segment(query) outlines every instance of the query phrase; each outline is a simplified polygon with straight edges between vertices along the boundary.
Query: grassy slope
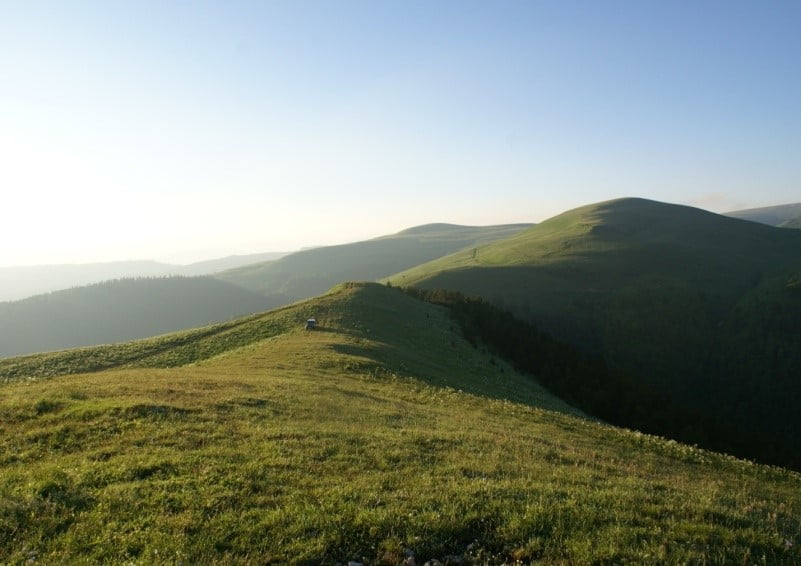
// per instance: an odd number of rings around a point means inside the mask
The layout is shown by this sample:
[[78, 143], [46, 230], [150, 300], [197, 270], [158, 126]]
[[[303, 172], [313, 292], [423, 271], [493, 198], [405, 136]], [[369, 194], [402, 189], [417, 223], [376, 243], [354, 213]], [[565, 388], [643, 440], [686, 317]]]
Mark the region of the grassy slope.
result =
[[[213, 358], [208, 350], [184, 350], [181, 359], [195, 364], [176, 368], [132, 368], [28, 381], [18, 375], [0, 387], [0, 562], [85, 563], [330, 563], [365, 557], [372, 563], [401, 564], [404, 547], [413, 548], [422, 559], [456, 554], [479, 563], [541, 559], [550, 563], [738, 561], [798, 562], [801, 533], [801, 477], [790, 472], [755, 465], [571, 416], [571, 409], [459, 338], [444, 310], [376, 285], [346, 286], [326, 296], [243, 322], [238, 339], [230, 339], [231, 325], [206, 329], [206, 335], [230, 336]], [[322, 322], [320, 331], [302, 332], [301, 321], [312, 314]], [[171, 337], [178, 349], [201, 339], [185, 333]], [[28, 358], [30, 374], [53, 358]], [[153, 365], [148, 342], [142, 342], [142, 365]], [[93, 368], [74, 356], [69, 371]]]
[[[275, 337], [300, 335], [303, 344], [320, 333], [299, 332], [308, 317], [314, 316], [325, 331], [335, 333], [341, 340], [334, 348], [346, 358], [349, 354], [373, 360], [360, 366], [362, 370], [379, 375], [400, 374], [417, 377], [434, 386], [460, 387], [476, 394], [527, 402], [577, 412], [551, 396], [530, 380], [510, 370], [498, 373], [501, 365], [487, 365], [486, 355], [467, 348], [444, 308], [434, 306], [376, 284], [343, 284], [323, 296], [264, 313], [210, 326], [137, 341], [12, 358], [0, 360], [0, 382], [32, 381], [64, 375], [119, 369], [180, 367], [230, 355], [248, 357], [247, 347]], [[504, 379], [490, 379], [489, 375], [502, 374]]]
[[511, 238], [448, 256], [388, 278], [394, 284], [453, 289], [485, 297], [550, 331], [603, 356], [612, 365], [647, 380], [657, 391], [692, 411], [710, 416], [711, 422], [682, 428], [678, 423], [658, 424], [655, 429], [726, 450], [799, 467], [801, 444], [794, 432], [801, 423], [797, 411], [785, 400], [799, 390], [796, 368], [801, 362], [801, 350], [797, 339], [801, 317], [801, 292], [792, 282], [801, 277], [801, 233], [720, 216], [696, 209], [636, 199], [623, 199], [580, 208], [550, 219]]
[[456, 251], [465, 247], [505, 238], [529, 226], [520, 224], [499, 226], [475, 227], [440, 224], [433, 224], [412, 228], [393, 235], [355, 243], [317, 248], [294, 253], [272, 262], [253, 265], [216, 274], [216, 278], [265, 295], [270, 306], [276, 307], [298, 300], [318, 295], [340, 282], [351, 280], [375, 280], [393, 273]]
[[171, 277], [165, 278], [118, 280], [41, 295], [19, 301], [0, 304], [0, 357], [130, 340], [226, 320], [266, 309], [262, 296], [208, 277]]

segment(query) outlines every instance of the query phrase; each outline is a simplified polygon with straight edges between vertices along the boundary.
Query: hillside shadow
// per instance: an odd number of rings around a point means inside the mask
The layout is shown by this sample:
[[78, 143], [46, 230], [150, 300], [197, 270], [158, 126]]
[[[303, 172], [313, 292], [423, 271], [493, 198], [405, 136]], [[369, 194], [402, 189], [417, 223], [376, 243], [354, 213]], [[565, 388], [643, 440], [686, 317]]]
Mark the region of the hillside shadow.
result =
[[345, 356], [360, 358], [368, 361], [349, 368], [377, 379], [412, 379], [432, 387], [448, 388], [490, 399], [521, 403], [534, 407], [559, 411], [575, 415], [581, 413], [540, 387], [537, 381], [531, 376], [524, 376], [532, 381], [529, 388], [513, 378], [518, 373], [488, 353], [480, 372], [466, 372], [444, 369], [456, 359], [464, 359], [464, 353], [454, 348], [453, 352], [441, 352], [442, 356], [453, 356], [452, 360], [443, 360], [441, 364], [431, 361], [431, 354], [413, 360], [399, 348], [385, 343], [380, 344], [368, 347], [349, 344], [335, 344], [331, 346], [334, 351]]

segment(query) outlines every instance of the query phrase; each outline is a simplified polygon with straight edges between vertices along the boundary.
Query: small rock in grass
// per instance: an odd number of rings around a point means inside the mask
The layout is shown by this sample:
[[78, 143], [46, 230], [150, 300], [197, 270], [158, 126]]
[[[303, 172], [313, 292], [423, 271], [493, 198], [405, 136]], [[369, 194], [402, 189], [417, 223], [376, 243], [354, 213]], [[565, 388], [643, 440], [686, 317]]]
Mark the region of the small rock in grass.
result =
[[378, 564], [387, 565], [391, 565], [395, 566], [402, 561], [398, 553], [390, 551], [383, 552], [383, 554]]

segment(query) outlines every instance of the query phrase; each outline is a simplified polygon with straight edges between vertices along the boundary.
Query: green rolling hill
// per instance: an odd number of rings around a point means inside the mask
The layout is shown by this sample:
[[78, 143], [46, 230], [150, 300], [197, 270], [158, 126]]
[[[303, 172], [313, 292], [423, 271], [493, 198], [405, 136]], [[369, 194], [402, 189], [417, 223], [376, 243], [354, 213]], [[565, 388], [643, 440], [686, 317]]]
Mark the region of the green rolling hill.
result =
[[266, 309], [264, 298], [239, 287], [206, 277], [165, 277], [157, 278], [122, 279], [40, 295], [18, 301], [0, 303], [0, 357], [130, 340], [226, 320]]
[[269, 307], [278, 307], [294, 301], [318, 295], [338, 283], [349, 280], [362, 280], [373, 281], [396, 272], [468, 247], [506, 238], [530, 226], [525, 224], [480, 227], [464, 226], [449, 224], [429, 224], [408, 229], [395, 234], [360, 242], [311, 249], [293, 253], [275, 261], [252, 265], [216, 274], [216, 278], [266, 296]]
[[[801, 475], [591, 421], [478, 344], [466, 342], [450, 311], [378, 284], [347, 284], [323, 296], [265, 314], [142, 341], [0, 361], [0, 563], [338, 564], [349, 563], [400, 565], [413, 553], [418, 564], [433, 558], [449, 564], [552, 563], [797, 563], [801, 558]], [[304, 332], [303, 320], [316, 316], [321, 328]]]
[[[801, 365], [801, 233], [730, 218], [687, 207], [637, 199], [624, 199], [588, 206], [564, 213], [507, 239], [452, 254], [387, 278], [394, 285], [453, 289], [486, 298], [591, 353], [602, 356], [611, 368], [625, 372], [662, 400], [635, 426], [770, 462], [801, 467], [801, 442], [796, 435], [801, 419], [791, 400], [801, 391], [798, 369]], [[614, 407], [607, 408], [607, 416], [614, 418]]]

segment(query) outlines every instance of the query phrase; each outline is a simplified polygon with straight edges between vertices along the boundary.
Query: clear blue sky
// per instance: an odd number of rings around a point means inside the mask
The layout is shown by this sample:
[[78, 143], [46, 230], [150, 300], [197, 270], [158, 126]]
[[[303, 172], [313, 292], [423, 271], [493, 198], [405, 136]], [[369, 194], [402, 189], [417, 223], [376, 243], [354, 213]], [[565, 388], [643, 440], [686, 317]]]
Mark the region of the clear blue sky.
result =
[[183, 260], [358, 240], [429, 222], [480, 224], [538, 221], [576, 206], [625, 195], [694, 205], [716, 211], [801, 201], [801, 2], [739, 1], [407, 1], [114, 1], [0, 1], [0, 265], [152, 258]]

